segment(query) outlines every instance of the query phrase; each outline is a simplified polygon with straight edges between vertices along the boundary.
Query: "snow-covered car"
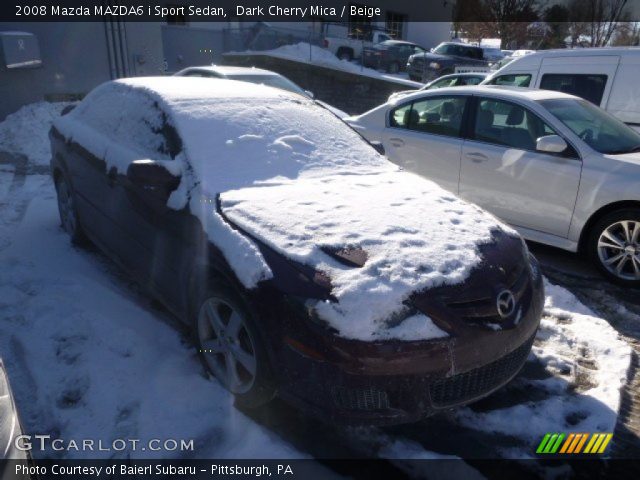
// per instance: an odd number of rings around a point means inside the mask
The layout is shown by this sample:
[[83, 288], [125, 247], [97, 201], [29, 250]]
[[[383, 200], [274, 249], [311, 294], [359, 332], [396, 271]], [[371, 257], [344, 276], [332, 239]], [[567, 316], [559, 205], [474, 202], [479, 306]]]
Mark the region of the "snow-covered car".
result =
[[479, 85], [418, 92], [387, 103], [361, 115], [345, 120], [370, 141], [381, 142], [389, 160], [435, 181], [456, 194], [487, 209], [515, 227], [525, 238], [574, 252], [581, 252], [591, 259], [604, 275], [616, 282], [628, 286], [640, 286], [640, 153], [640, 134], [600, 108], [583, 99], [556, 91]]
[[298, 85], [282, 75], [272, 71], [250, 67], [225, 66], [211, 65], [209, 66], [196, 66], [186, 68], [174, 74], [176, 76], [183, 76], [213, 78], [221, 78], [247, 82], [257, 84], [261, 84], [288, 91], [313, 99], [319, 104], [333, 113], [340, 118], [345, 118], [348, 114], [326, 103], [316, 99], [312, 92], [303, 89]]
[[76, 243], [87, 237], [118, 262], [174, 314], [193, 327], [198, 348], [208, 369], [246, 406], [261, 405], [277, 395], [307, 411], [348, 421], [397, 424], [483, 397], [505, 384], [519, 371], [530, 350], [542, 313], [543, 289], [538, 266], [519, 236], [480, 208], [464, 202], [433, 183], [392, 164], [342, 121], [304, 97], [272, 88], [227, 80], [175, 77], [125, 79], [106, 83], [91, 92], [75, 109], [55, 121], [51, 131], [52, 167], [62, 225]]
[[388, 101], [395, 100], [399, 98], [415, 92], [448, 87], [472, 85], [476, 85], [485, 80], [488, 75], [487, 73], [477, 72], [468, 72], [466, 73], [456, 73], [442, 76], [426, 84], [420, 89], [400, 91], [393, 93], [389, 96]]
[[[26, 461], [30, 459], [26, 451], [16, 448], [15, 440], [23, 433], [15, 402], [9, 382], [8, 376], [1, 358], [0, 358], [0, 461], [8, 459]], [[6, 478], [30, 478], [28, 475], [15, 477], [16, 471], [7, 474]], [[0, 478], [5, 478], [3, 469], [4, 464], [0, 462]]]

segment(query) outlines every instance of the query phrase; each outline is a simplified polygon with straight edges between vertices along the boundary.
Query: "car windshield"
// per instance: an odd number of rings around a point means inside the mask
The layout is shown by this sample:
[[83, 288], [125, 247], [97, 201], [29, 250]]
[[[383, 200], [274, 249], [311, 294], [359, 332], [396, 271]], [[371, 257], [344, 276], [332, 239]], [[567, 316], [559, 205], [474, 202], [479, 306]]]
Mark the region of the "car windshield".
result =
[[594, 150], [607, 154], [622, 154], [640, 151], [640, 134], [598, 107], [582, 99], [555, 99], [539, 101], [539, 103], [569, 128]]
[[250, 74], [244, 75], [241, 74], [237, 75], [228, 75], [227, 78], [240, 81], [244, 81], [252, 83], [261, 84], [288, 91], [308, 97], [307, 92], [297, 85], [284, 77], [277, 75], [268, 75]]

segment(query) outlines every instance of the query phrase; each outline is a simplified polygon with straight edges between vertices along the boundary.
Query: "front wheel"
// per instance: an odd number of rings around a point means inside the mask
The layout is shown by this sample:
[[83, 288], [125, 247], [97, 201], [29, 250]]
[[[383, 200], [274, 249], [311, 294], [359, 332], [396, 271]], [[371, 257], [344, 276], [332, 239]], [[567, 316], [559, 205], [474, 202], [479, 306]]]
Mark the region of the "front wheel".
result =
[[200, 301], [196, 321], [196, 329], [199, 352], [206, 367], [220, 382], [228, 390], [234, 394], [237, 403], [242, 407], [254, 408], [267, 403], [275, 396], [275, 388], [267, 354], [262, 342], [262, 337], [257, 329], [254, 317], [242, 296], [232, 288], [222, 285], [214, 285]]
[[619, 210], [606, 215], [595, 224], [591, 231], [588, 244], [589, 254], [598, 267], [608, 278], [621, 285], [636, 287], [640, 286], [640, 209], [633, 208]]
[[62, 228], [66, 231], [74, 244], [83, 244], [87, 240], [80, 224], [75, 204], [75, 197], [70, 183], [64, 174], [60, 173], [56, 179], [55, 184], [59, 214]]
[[388, 67], [387, 69], [388, 73], [395, 74], [397, 74], [400, 70], [400, 65], [396, 62], [392, 62]]

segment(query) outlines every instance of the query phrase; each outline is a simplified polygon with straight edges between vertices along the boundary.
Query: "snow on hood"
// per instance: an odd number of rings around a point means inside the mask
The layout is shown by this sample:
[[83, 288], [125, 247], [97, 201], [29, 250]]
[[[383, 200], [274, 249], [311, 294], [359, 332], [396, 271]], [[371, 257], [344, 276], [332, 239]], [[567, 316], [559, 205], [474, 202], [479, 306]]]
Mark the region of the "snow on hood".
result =
[[[465, 203], [431, 183], [415, 175], [400, 171], [382, 171], [356, 176], [340, 174], [282, 182], [278, 185], [256, 187], [227, 192], [221, 195], [222, 210], [230, 220], [286, 256], [325, 272], [331, 279], [336, 303], [328, 301], [317, 304], [316, 311], [345, 337], [363, 340], [386, 338], [389, 332], [388, 320], [403, 309], [402, 304], [412, 293], [432, 286], [462, 282], [480, 261], [477, 244], [490, 241], [492, 229], [497, 228], [495, 219], [475, 206]], [[362, 267], [347, 266], [328, 255], [325, 247], [341, 248], [358, 247], [366, 251], [367, 259]], [[425, 318], [413, 331], [412, 338], [433, 338], [435, 332], [433, 324]], [[396, 336], [406, 337], [403, 333], [396, 332]]]
[[[241, 282], [249, 289], [273, 275], [254, 243], [233, 228], [217, 213], [216, 197], [220, 195], [222, 212], [235, 224], [284, 255], [329, 274], [337, 302], [317, 305], [318, 314], [346, 337], [365, 340], [384, 338], [421, 339], [444, 335], [425, 315], [392, 326], [385, 323], [394, 313], [396, 318], [404, 309], [402, 302], [415, 292], [432, 286], [462, 282], [480, 261], [477, 245], [490, 241], [493, 229], [502, 228], [492, 215], [462, 201], [431, 182], [401, 170], [381, 156], [338, 118], [308, 100], [281, 90], [229, 80], [171, 77], [121, 80], [100, 88], [118, 88], [129, 102], [138, 102], [143, 109], [154, 103], [162, 105], [183, 141], [183, 153], [173, 159], [172, 172], [183, 172], [180, 185], [167, 204], [176, 210], [188, 206], [201, 220], [211, 241], [218, 245]], [[347, 267], [328, 256], [320, 247], [352, 247], [364, 248], [369, 258], [362, 268]], [[115, 163], [121, 170], [127, 163]]]

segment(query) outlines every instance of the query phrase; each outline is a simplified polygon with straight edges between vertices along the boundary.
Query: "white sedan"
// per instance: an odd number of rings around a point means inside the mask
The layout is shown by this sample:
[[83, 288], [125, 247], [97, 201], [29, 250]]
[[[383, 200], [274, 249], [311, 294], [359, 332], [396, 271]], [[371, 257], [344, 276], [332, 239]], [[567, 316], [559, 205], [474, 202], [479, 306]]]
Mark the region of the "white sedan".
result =
[[579, 98], [558, 92], [487, 86], [449, 88], [415, 93], [389, 102], [361, 115], [345, 119], [368, 140], [381, 142], [389, 159], [409, 170], [433, 180], [445, 188], [485, 208], [512, 225], [527, 239], [572, 251], [586, 252], [606, 275], [622, 285], [640, 286], [640, 135], [601, 109]]

